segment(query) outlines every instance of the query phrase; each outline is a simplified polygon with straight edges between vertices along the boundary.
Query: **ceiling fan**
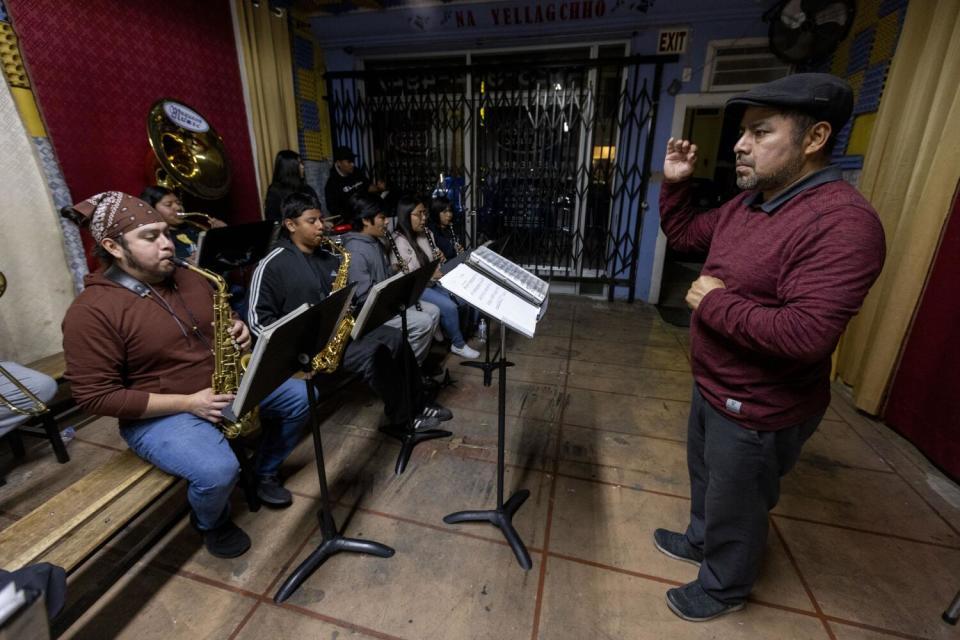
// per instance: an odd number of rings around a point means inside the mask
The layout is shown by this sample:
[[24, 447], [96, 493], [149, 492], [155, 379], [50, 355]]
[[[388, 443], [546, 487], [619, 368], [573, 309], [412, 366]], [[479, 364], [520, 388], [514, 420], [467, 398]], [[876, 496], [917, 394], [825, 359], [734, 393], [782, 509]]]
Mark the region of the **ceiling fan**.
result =
[[769, 39], [771, 51], [781, 59], [792, 64], [813, 64], [823, 61], [832, 53], [850, 32], [856, 11], [855, 0], [781, 0], [763, 15], [763, 20], [770, 22]]

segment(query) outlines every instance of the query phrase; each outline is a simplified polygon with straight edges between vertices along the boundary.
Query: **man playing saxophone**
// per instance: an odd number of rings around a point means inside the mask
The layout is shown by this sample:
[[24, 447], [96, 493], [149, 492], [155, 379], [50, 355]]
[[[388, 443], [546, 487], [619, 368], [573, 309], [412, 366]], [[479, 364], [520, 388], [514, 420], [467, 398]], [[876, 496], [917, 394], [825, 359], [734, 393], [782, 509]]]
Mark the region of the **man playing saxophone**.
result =
[[[120, 192], [105, 192], [76, 205], [70, 213], [86, 222], [97, 245], [96, 253], [108, 267], [85, 277], [85, 289], [69, 307], [63, 322], [66, 374], [78, 405], [92, 413], [119, 417], [121, 435], [135, 453], [167, 472], [187, 479], [192, 525], [201, 532], [208, 552], [221, 558], [242, 555], [250, 546], [250, 537], [231, 521], [229, 498], [239, 474], [239, 463], [218, 426], [223, 420], [221, 412], [234, 397], [211, 389], [211, 378], [217, 364], [210, 350], [215, 341], [213, 290], [202, 276], [173, 265], [174, 247], [161, 214], [140, 199]], [[262, 402], [259, 411], [264, 431], [257, 460], [258, 494], [265, 503], [280, 507], [291, 504], [291, 495], [277, 480], [278, 467], [295, 446], [309, 412], [304, 382], [289, 379]], [[243, 349], [249, 345], [250, 335], [243, 322], [227, 317], [223, 327]]]
[[[343, 252], [326, 239], [322, 213], [319, 204], [312, 194], [295, 191], [284, 198], [281, 206], [282, 218], [281, 237], [272, 250], [258, 265], [251, 280], [248, 319], [252, 331], [256, 336], [266, 326], [304, 303], [317, 304], [333, 291], [336, 278], [346, 282], [346, 263], [329, 250]], [[446, 408], [425, 402], [417, 359], [409, 344], [404, 340], [399, 329], [386, 325], [381, 325], [358, 340], [346, 343], [342, 356], [345, 370], [362, 375], [369, 386], [384, 402], [384, 411], [390, 424], [405, 425], [412, 417], [414, 428], [420, 430], [437, 428], [439, 421], [452, 419], [452, 413]], [[409, 398], [404, 396], [403, 375], [409, 381]]]

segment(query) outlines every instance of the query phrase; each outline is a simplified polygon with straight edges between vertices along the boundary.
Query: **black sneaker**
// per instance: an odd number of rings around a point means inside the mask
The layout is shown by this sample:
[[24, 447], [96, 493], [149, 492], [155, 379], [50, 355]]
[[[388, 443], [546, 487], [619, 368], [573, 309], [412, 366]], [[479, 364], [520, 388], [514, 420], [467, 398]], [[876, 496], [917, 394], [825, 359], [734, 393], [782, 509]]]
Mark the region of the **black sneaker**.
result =
[[234, 558], [242, 555], [251, 547], [251, 541], [248, 535], [231, 520], [216, 528], [202, 532], [206, 549], [211, 555], [221, 558]]
[[258, 478], [257, 494], [261, 501], [270, 506], [276, 508], [284, 508], [289, 507], [292, 503], [292, 493], [280, 485], [279, 479], [275, 476], [262, 476]]
[[438, 428], [440, 425], [440, 421], [437, 417], [427, 416], [422, 414], [416, 418], [413, 423], [413, 427], [414, 431], [424, 431]]
[[703, 552], [691, 545], [684, 534], [670, 531], [662, 528], [655, 529], [653, 538], [656, 548], [666, 555], [676, 559], [700, 566], [703, 559]]
[[704, 622], [718, 617], [725, 614], [740, 610], [744, 607], [744, 603], [729, 604], [719, 601], [706, 593], [697, 580], [677, 588], [669, 589], [666, 594], [666, 599], [668, 606], [676, 615], [685, 620], [693, 622]]
[[437, 403], [427, 403], [424, 409], [421, 413], [421, 417], [434, 417], [441, 421], [447, 421], [453, 418], [452, 412], [448, 409]]

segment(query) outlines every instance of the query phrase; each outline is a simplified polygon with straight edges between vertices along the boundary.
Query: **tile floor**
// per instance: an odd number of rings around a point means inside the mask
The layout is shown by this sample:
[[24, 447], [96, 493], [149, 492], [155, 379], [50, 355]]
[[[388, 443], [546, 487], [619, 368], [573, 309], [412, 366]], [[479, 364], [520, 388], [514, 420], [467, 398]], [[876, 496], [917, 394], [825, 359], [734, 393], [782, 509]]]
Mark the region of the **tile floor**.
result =
[[[771, 516], [771, 532], [764, 570], [746, 609], [710, 623], [694, 624], [678, 620], [664, 605], [664, 590], [695, 578], [696, 569], [657, 553], [650, 540], [655, 527], [683, 528], [689, 503], [684, 443], [690, 384], [686, 331], [663, 323], [652, 307], [555, 297], [534, 341], [511, 335], [507, 401], [506, 486], [531, 492], [514, 521], [534, 560], [531, 572], [522, 571], [497, 530], [485, 524], [446, 526], [441, 517], [455, 510], [492, 507], [496, 494], [496, 385], [485, 389], [478, 371], [453, 366], [458, 385], [443, 391], [440, 401], [455, 410], [454, 437], [418, 446], [404, 475], [392, 474], [399, 447], [376, 431], [381, 406], [361, 388], [346, 392], [328, 412], [322, 428], [331, 488], [337, 500], [336, 517], [348, 536], [378, 540], [397, 549], [391, 560], [345, 554], [330, 559], [281, 607], [271, 601], [279, 584], [318, 543], [316, 470], [309, 439], [284, 464], [296, 501], [291, 509], [250, 514], [237, 493], [235, 516], [255, 541], [250, 553], [231, 561], [209, 557], [183, 517], [64, 632], [67, 638], [365, 638], [484, 639], [808, 638], [813, 639], [958, 638], [960, 629], [944, 625], [939, 615], [960, 586], [960, 492], [911, 446], [882, 425], [857, 414], [837, 388], [831, 408], [795, 470], [784, 480], [781, 502]], [[124, 447], [112, 420], [100, 419], [84, 425], [70, 446], [74, 461], [63, 467], [38, 443], [27, 461], [13, 468], [0, 492], [0, 528], [7, 525]]]

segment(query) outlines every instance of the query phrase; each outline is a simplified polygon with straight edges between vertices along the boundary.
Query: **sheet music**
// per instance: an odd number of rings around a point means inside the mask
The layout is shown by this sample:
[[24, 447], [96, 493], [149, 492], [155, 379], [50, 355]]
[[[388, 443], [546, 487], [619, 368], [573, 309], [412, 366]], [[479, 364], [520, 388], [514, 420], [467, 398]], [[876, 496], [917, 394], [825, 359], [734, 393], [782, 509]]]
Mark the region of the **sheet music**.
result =
[[540, 308], [508, 290], [492, 279], [462, 263], [449, 273], [443, 276], [440, 281], [447, 290], [462, 298], [485, 314], [502, 322], [512, 329], [530, 338], [534, 336]]
[[492, 277], [503, 281], [504, 285], [513, 288], [515, 292], [538, 305], [542, 304], [548, 295], [549, 286], [547, 282], [535, 276], [518, 265], [486, 247], [479, 247], [470, 254], [468, 259], [469, 263], [485, 271]]

